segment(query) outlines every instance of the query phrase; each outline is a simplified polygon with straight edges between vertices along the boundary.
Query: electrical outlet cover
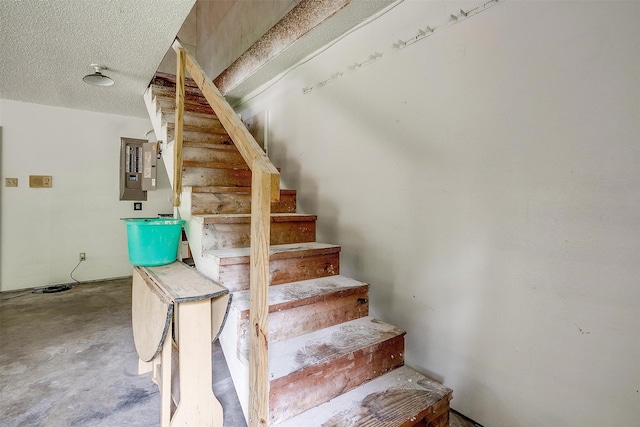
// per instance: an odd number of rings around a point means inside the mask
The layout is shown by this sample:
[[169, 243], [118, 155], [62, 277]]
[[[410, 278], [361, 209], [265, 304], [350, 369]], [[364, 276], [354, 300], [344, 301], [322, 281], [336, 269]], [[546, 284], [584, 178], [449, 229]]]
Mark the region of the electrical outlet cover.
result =
[[29, 186], [33, 188], [51, 188], [52, 186], [52, 177], [50, 176], [38, 175], [30, 175], [29, 178]]

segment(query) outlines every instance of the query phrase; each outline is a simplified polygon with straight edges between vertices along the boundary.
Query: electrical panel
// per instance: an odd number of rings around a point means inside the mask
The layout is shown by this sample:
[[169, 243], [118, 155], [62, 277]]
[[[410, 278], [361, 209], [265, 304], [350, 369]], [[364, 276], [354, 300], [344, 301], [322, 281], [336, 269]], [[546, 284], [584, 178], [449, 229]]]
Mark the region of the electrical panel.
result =
[[120, 200], [147, 201], [147, 190], [156, 190], [157, 142], [147, 142], [147, 140], [128, 138], [121, 138], [120, 169]]

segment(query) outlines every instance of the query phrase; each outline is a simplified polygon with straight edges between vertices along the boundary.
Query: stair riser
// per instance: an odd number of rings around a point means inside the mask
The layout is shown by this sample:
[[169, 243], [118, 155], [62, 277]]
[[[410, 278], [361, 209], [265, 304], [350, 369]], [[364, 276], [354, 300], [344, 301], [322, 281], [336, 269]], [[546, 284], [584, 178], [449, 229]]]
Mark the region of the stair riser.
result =
[[[233, 223], [231, 224], [206, 224], [203, 228], [203, 235], [202, 239], [203, 251], [208, 251], [220, 249], [250, 247], [251, 223]], [[270, 226], [270, 244], [273, 245], [303, 243], [315, 241], [316, 235], [316, 221], [296, 221], [294, 222], [272, 222]]]
[[[195, 113], [185, 112], [183, 118], [184, 127], [201, 129], [204, 131], [213, 131], [217, 133], [225, 132], [224, 128], [215, 116], [208, 117]], [[175, 124], [175, 112], [164, 109], [162, 111], [162, 118], [167, 123]]]
[[344, 393], [403, 364], [404, 336], [396, 336], [378, 344], [362, 349], [333, 360], [328, 363], [320, 363], [282, 378], [270, 382], [270, 424], [276, 424], [292, 417]]
[[[241, 213], [243, 214], [250, 213], [251, 203], [251, 194], [247, 193], [191, 193], [192, 207], [192, 214], [222, 214]], [[271, 202], [271, 213], [296, 213], [296, 194], [285, 194], [281, 193], [279, 202]]]
[[[269, 342], [275, 342], [291, 338], [366, 316], [368, 316], [369, 309], [368, 298], [368, 292], [365, 292], [344, 296], [339, 293], [332, 295], [329, 299], [310, 304], [282, 310], [270, 313], [268, 318], [269, 330]], [[243, 311], [241, 317], [238, 334], [241, 340], [247, 338], [249, 311]]]
[[[196, 99], [185, 99], [185, 111], [206, 114], [214, 114], [213, 109], [209, 105], [204, 97]], [[175, 108], [174, 91], [171, 97], [164, 93], [155, 92], [156, 98], [156, 104], [159, 109], [166, 110], [174, 110]]]
[[[154, 95], [166, 97], [175, 100], [176, 92], [175, 82], [168, 82], [152, 81], [152, 88]], [[190, 99], [202, 100], [202, 102], [206, 102], [206, 99], [200, 90], [197, 86], [193, 81], [189, 82], [185, 79], [185, 98]]]
[[[197, 146], [203, 146], [212, 145], [216, 147], [224, 148], [224, 146], [232, 146], [234, 145], [229, 135], [225, 134], [202, 132], [185, 129], [183, 132], [183, 140], [185, 145], [193, 144]], [[171, 125], [167, 127], [167, 137], [168, 141], [173, 141], [174, 139], [175, 130]]]
[[[270, 275], [270, 284], [273, 285], [330, 276], [339, 274], [339, 253], [271, 260], [269, 265]], [[209, 277], [226, 287], [232, 292], [249, 289], [249, 263], [242, 263], [244, 264], [220, 265], [211, 266]]]
[[233, 147], [233, 149], [229, 149], [230, 147], [225, 146], [220, 149], [216, 149], [216, 147], [207, 148], [205, 147], [199, 147], [183, 146], [182, 157], [185, 162], [219, 163], [229, 164], [241, 168], [247, 168], [247, 166], [238, 150]]
[[195, 167], [183, 167], [182, 184], [183, 187], [190, 186], [218, 186], [241, 187], [251, 187], [251, 173], [249, 170], [233, 169], [218, 169]]

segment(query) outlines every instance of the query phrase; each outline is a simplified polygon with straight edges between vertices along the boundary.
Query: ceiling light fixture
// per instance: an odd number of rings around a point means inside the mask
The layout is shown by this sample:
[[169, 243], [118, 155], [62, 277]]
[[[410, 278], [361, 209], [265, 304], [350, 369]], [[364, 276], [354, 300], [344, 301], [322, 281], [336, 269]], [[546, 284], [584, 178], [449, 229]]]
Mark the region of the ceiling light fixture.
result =
[[101, 73], [101, 71], [109, 69], [105, 66], [94, 64], [89, 65], [94, 68], [95, 72], [87, 75], [83, 77], [83, 81], [86, 83], [97, 86], [111, 86], [115, 83], [111, 78]]

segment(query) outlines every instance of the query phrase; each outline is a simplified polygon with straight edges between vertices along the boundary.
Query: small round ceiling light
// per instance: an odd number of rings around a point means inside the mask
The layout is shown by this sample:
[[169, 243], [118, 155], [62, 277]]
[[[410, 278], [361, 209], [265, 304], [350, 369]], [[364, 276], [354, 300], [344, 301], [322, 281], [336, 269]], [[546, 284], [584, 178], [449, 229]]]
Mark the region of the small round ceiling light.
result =
[[94, 68], [95, 72], [87, 75], [83, 77], [83, 81], [86, 83], [97, 86], [111, 86], [115, 83], [111, 78], [103, 74], [102, 75], [102, 71], [109, 69], [104, 66], [96, 64], [89, 65]]

